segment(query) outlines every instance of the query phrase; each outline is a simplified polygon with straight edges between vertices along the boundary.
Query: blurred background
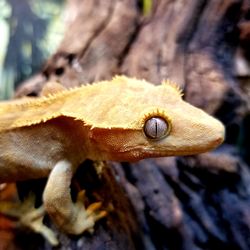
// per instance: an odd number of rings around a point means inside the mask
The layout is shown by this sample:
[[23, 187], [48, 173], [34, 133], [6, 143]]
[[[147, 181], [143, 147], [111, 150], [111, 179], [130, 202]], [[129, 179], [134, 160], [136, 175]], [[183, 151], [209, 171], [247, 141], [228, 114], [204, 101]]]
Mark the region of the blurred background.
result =
[[41, 69], [42, 65], [49, 56], [55, 51], [63, 37], [66, 16], [64, 11], [65, 5], [65, 0], [46, 0], [42, 1], [32, 0], [0, 0], [0, 99], [9, 99], [13, 94], [14, 88], [22, 81]]

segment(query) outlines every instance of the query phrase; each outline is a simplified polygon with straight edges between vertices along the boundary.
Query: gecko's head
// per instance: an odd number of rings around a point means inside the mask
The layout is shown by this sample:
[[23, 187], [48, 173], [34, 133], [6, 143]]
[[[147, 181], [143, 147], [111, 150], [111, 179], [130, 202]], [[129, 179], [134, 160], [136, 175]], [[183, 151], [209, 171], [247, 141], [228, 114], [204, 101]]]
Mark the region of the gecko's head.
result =
[[[199, 109], [189, 104], [183, 100], [180, 91], [174, 86], [168, 82], [158, 86], [155, 86], [146, 82], [122, 77], [117, 85], [117, 89], [113, 89], [114, 93], [113, 101], [109, 98], [110, 105], [108, 110], [103, 113], [101, 119], [103, 124], [91, 130], [91, 139], [94, 140], [101, 154], [105, 155], [106, 159], [122, 161], [133, 161], [151, 157], [186, 155], [202, 153], [213, 149], [222, 143], [224, 139], [224, 127], [221, 122]], [[105, 129], [105, 123], [110, 125]]]

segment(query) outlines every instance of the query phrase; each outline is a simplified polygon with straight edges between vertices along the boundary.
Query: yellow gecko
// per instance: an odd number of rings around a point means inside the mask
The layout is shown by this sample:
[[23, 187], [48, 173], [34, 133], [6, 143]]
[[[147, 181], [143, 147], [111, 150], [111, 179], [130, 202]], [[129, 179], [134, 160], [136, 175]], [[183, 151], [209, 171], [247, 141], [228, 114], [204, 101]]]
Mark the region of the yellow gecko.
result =
[[[48, 177], [48, 180], [43, 195], [44, 208], [56, 225], [66, 233], [77, 235], [94, 227], [95, 221], [106, 215], [100, 208], [100, 204], [94, 203], [85, 210], [83, 202], [83, 192], [79, 193], [76, 203], [71, 202], [70, 187], [72, 177], [80, 163], [86, 159], [99, 160], [128, 161], [137, 161], [143, 158], [196, 154], [213, 149], [223, 142], [224, 136], [224, 127], [221, 122], [183, 100], [179, 89], [169, 82], [156, 86], [145, 81], [118, 75], [111, 81], [104, 81], [57, 93], [31, 100], [16, 102], [11, 101], [0, 103], [0, 183], [14, 181]], [[44, 210], [40, 208], [33, 211], [34, 218], [30, 218], [31, 228], [43, 234], [53, 244], [57, 244], [57, 240], [49, 229], [42, 224]]]

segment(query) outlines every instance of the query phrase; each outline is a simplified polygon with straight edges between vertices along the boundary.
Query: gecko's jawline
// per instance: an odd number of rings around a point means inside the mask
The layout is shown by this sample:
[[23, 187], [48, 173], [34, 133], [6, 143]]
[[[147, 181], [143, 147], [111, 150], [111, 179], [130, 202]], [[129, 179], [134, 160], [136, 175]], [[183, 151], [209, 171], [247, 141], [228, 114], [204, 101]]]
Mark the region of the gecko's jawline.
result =
[[181, 150], [181, 149], [177, 147], [176, 149], [170, 149], [170, 150], [166, 148], [157, 149], [138, 147], [131, 148], [118, 152], [122, 155], [125, 155], [130, 154], [134, 157], [138, 159], [151, 158], [161, 157], [176, 156], [184, 156], [198, 154], [204, 153], [208, 151], [210, 151], [216, 148], [220, 143], [218, 144], [214, 144], [214, 143], [210, 145], [206, 145], [199, 148], [195, 148], [185, 149]]

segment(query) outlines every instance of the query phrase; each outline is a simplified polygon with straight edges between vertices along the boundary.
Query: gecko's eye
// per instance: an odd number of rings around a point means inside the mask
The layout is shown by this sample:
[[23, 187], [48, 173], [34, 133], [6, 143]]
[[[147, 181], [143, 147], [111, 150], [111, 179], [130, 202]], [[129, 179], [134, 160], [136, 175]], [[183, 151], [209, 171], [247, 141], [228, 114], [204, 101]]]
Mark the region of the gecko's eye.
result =
[[166, 120], [160, 117], [152, 117], [147, 120], [146, 121], [144, 125], [144, 132], [147, 137], [151, 139], [160, 139], [164, 137], [168, 134], [170, 126]]

